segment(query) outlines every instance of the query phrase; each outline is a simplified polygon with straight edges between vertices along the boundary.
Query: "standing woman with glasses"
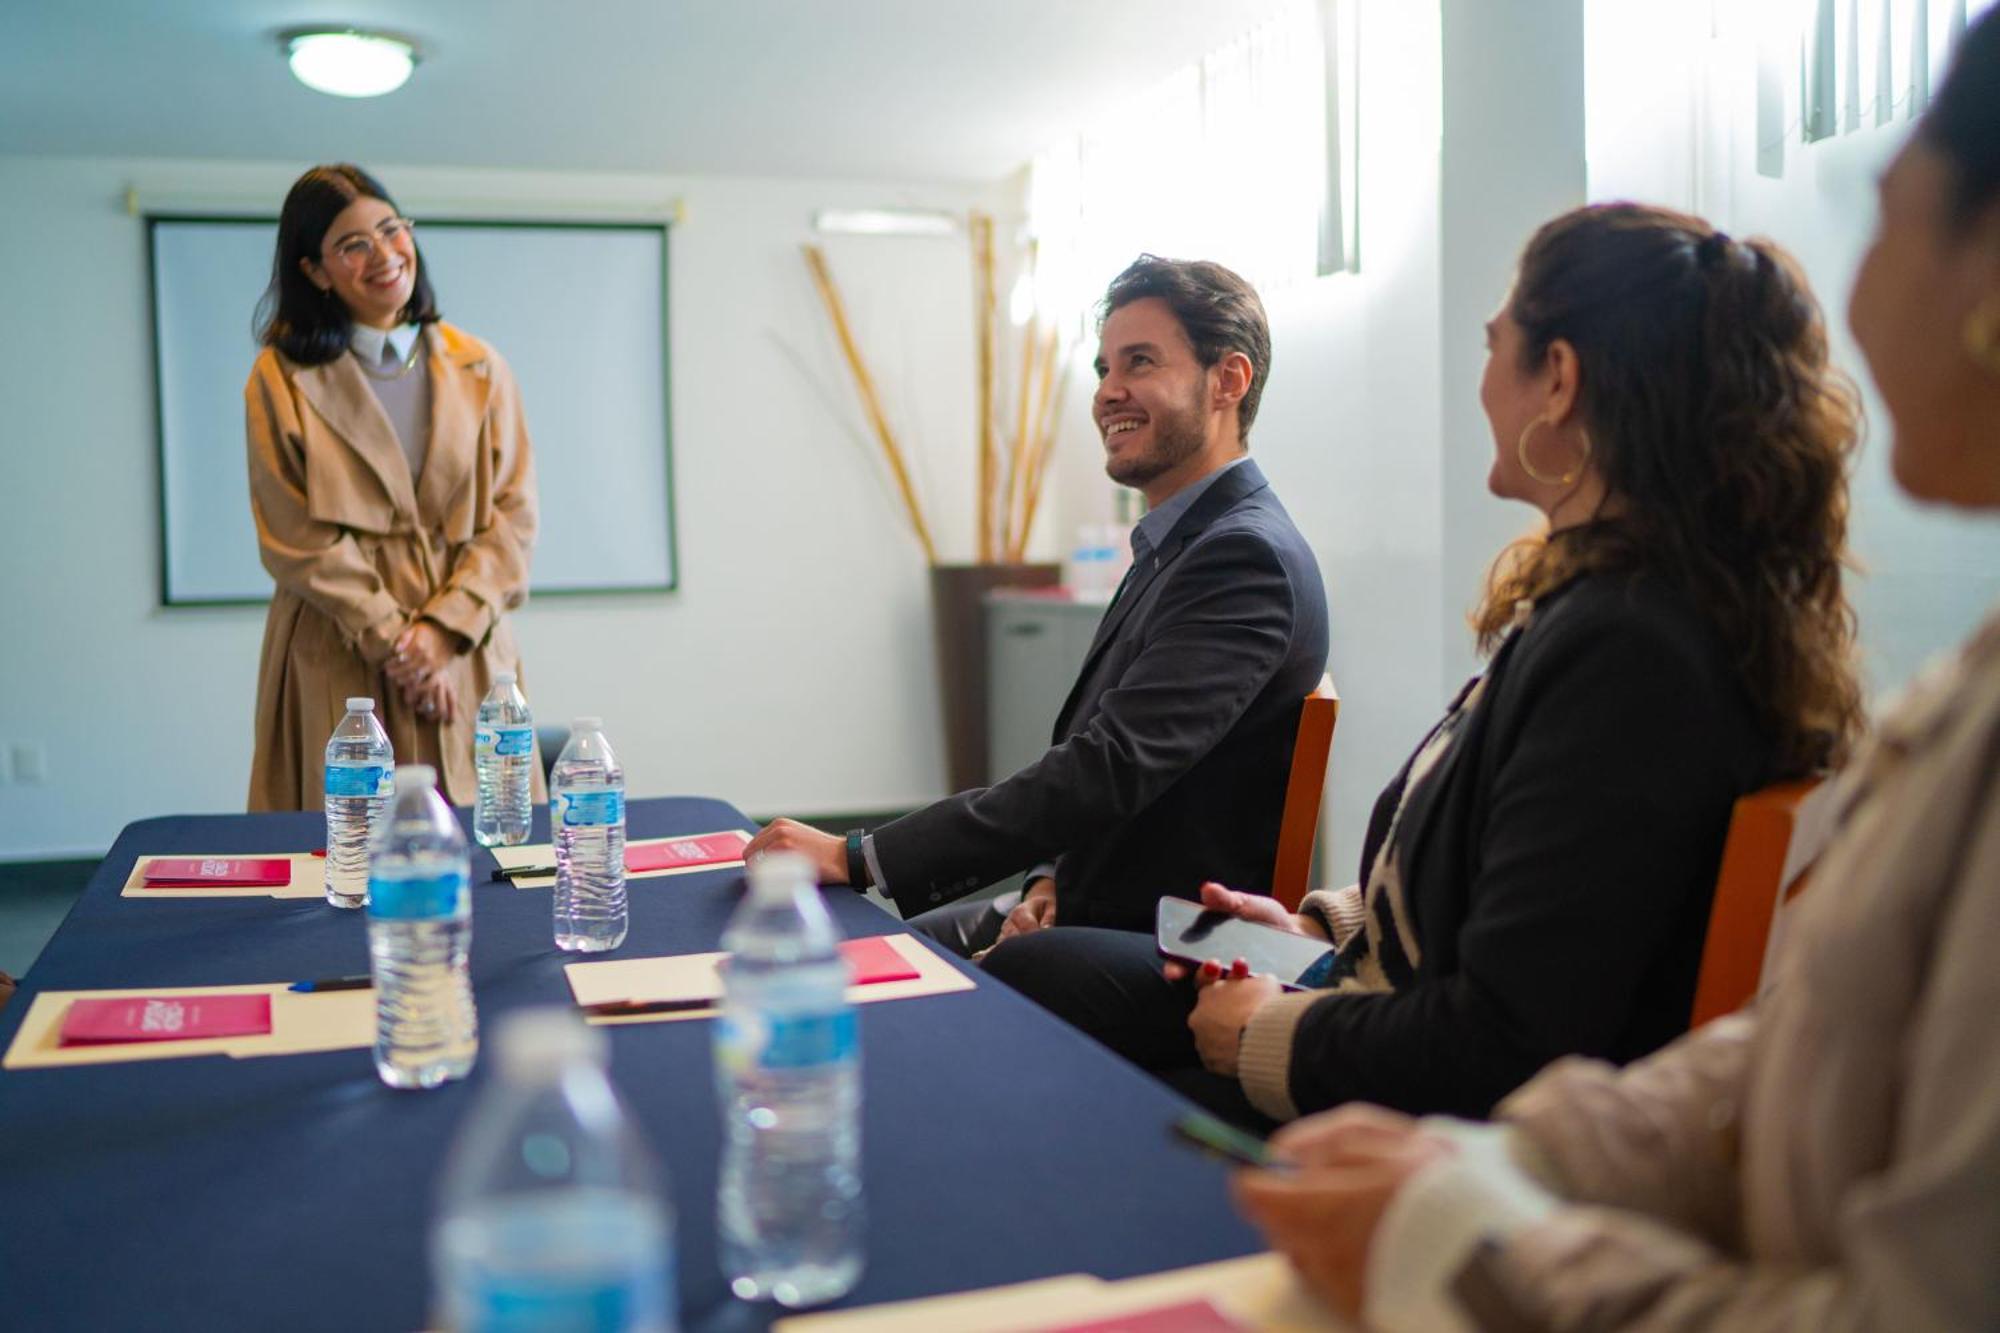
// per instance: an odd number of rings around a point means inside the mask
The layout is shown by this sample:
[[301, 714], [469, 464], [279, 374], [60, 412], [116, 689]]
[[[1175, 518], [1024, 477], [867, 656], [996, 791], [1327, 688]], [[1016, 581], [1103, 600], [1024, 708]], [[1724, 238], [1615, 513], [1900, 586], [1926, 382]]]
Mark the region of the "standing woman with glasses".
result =
[[372, 695], [399, 762], [433, 764], [453, 803], [474, 801], [473, 717], [497, 670], [521, 671], [508, 612], [525, 602], [537, 511], [532, 453], [516, 384], [504, 360], [487, 344], [441, 321], [413, 231], [381, 183], [355, 165], [315, 166], [293, 183], [282, 208], [270, 283], [258, 307], [259, 354], [245, 389], [250, 493], [263, 564], [276, 582], [262, 646], [249, 809], [311, 809], [321, 804], [323, 748], [352, 695]]

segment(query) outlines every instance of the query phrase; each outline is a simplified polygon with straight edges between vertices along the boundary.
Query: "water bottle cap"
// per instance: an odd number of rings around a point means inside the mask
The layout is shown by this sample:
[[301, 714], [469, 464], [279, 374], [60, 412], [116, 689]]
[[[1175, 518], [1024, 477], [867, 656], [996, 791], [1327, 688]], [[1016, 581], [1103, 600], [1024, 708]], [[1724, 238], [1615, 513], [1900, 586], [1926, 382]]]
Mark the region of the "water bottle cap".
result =
[[375, 700], [371, 697], [356, 696], [347, 698], [345, 702], [347, 711], [354, 712], [372, 713], [375, 709]]
[[601, 731], [603, 726], [602, 718], [595, 716], [580, 716], [573, 719], [571, 726], [571, 732]]
[[516, 672], [509, 670], [502, 670], [494, 673], [493, 678], [494, 685], [511, 685], [517, 682]]
[[434, 766], [422, 764], [397, 765], [394, 771], [394, 786], [397, 793], [432, 790], [437, 784], [437, 774]]
[[494, 1043], [502, 1075], [515, 1080], [546, 1075], [582, 1061], [602, 1068], [608, 1061], [608, 1043], [602, 1033], [585, 1025], [573, 1010], [556, 1005], [516, 1011], [505, 1016], [496, 1026]]
[[812, 862], [805, 854], [791, 851], [764, 852], [748, 864], [747, 870], [748, 880], [752, 895], [760, 897], [786, 897], [802, 883], [808, 886], [815, 886], [817, 881]]

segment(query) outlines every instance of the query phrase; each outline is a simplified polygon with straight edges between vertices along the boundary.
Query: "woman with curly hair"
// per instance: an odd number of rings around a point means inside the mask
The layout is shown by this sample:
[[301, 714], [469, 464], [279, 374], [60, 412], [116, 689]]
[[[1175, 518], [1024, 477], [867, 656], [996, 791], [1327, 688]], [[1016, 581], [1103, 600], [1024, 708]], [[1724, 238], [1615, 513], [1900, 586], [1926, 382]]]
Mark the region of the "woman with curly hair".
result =
[[987, 968], [1119, 1051], [1236, 1118], [1282, 1120], [1358, 1098], [1410, 1110], [1480, 1115], [1555, 1057], [1579, 1052], [1629, 1062], [1686, 1031], [1718, 861], [1735, 799], [1754, 788], [1840, 762], [1860, 722], [1850, 614], [1841, 583], [1847, 510], [1845, 470], [1859, 424], [1852, 387], [1830, 368], [1821, 313], [1793, 263], [1766, 240], [1736, 241], [1696, 218], [1631, 203], [1582, 208], [1545, 224], [1525, 247], [1511, 295], [1487, 326], [1490, 353], [1480, 393], [1496, 444], [1488, 488], [1541, 511], [1547, 531], [1502, 553], [1473, 621], [1490, 659], [1376, 801], [1356, 886], [1309, 895], [1296, 917], [1267, 897], [1204, 885], [1206, 906], [1333, 942], [1338, 956], [1322, 987], [1293, 993], [1222, 958], [1203, 966], [1192, 987], [1152, 957], [1152, 940], [1064, 928], [1001, 945]]

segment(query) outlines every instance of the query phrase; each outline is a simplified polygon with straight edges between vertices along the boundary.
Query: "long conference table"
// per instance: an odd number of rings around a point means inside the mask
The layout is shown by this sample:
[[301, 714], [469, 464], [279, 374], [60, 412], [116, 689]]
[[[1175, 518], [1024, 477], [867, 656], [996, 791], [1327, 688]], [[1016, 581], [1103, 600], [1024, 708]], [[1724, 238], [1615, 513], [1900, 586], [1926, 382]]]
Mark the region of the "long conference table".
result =
[[[0, 1072], [0, 1324], [16, 1329], [417, 1329], [431, 1326], [428, 1236], [442, 1160], [489, 1067], [438, 1091], [392, 1091], [377, 1080], [368, 1049], [242, 1059], [214, 1056]], [[862, 1006], [867, 1268], [842, 1308], [1080, 1272], [1113, 1279], [1247, 1254], [1262, 1246], [1227, 1200], [1225, 1167], [1169, 1143], [1167, 1126], [1186, 1102], [996, 982], [961, 964], [979, 982], [973, 990]], [[158, 817], [126, 828], [0, 1018], [3, 1050], [39, 991], [276, 982], [368, 971], [364, 917], [313, 901], [263, 898], [135, 899], [119, 895], [139, 856], [299, 852], [323, 845], [323, 820], [316, 814]], [[677, 1220], [681, 1320], [688, 1333], [763, 1329], [784, 1311], [733, 1299], [717, 1267], [714, 1204], [720, 1136], [706, 1020], [609, 1026], [612, 1077], [666, 1169]], [[551, 933], [549, 892], [490, 882], [492, 856], [474, 847], [471, 970], [482, 1029], [513, 1008], [572, 1002]], [[740, 867], [631, 882], [630, 937], [611, 959], [714, 950], [742, 888]], [[629, 803], [630, 837], [658, 837], [755, 827], [726, 802], [664, 797]], [[825, 898], [847, 936], [899, 933], [902, 924], [859, 895], [836, 888]], [[547, 808], [537, 807], [532, 842], [548, 842]]]

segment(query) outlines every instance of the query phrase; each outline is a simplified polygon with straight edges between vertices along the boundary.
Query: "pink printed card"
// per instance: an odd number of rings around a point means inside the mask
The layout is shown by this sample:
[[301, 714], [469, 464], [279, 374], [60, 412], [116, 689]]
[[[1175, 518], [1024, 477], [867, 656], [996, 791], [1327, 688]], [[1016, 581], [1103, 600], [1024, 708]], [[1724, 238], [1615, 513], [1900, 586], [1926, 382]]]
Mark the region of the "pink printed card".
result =
[[269, 1034], [272, 1029], [270, 994], [166, 995], [109, 999], [79, 999], [70, 1004], [59, 1033], [59, 1046], [97, 1045], [197, 1039]]
[[1197, 1299], [1120, 1316], [1096, 1319], [1083, 1323], [1050, 1326], [1043, 1333], [1246, 1333], [1244, 1326], [1221, 1311], [1206, 1299]]
[[740, 833], [728, 832], [693, 838], [685, 838], [639, 846], [628, 846], [626, 853], [626, 870], [632, 873], [676, 869], [738, 861], [742, 860], [746, 840]]
[[142, 879], [144, 885], [151, 888], [244, 886], [255, 887], [284, 887], [291, 883], [291, 861], [287, 858], [186, 858], [155, 858], [149, 861]]
[[860, 985], [918, 979], [921, 974], [889, 942], [887, 937], [878, 936], [844, 941], [838, 947], [853, 971], [853, 984]]

